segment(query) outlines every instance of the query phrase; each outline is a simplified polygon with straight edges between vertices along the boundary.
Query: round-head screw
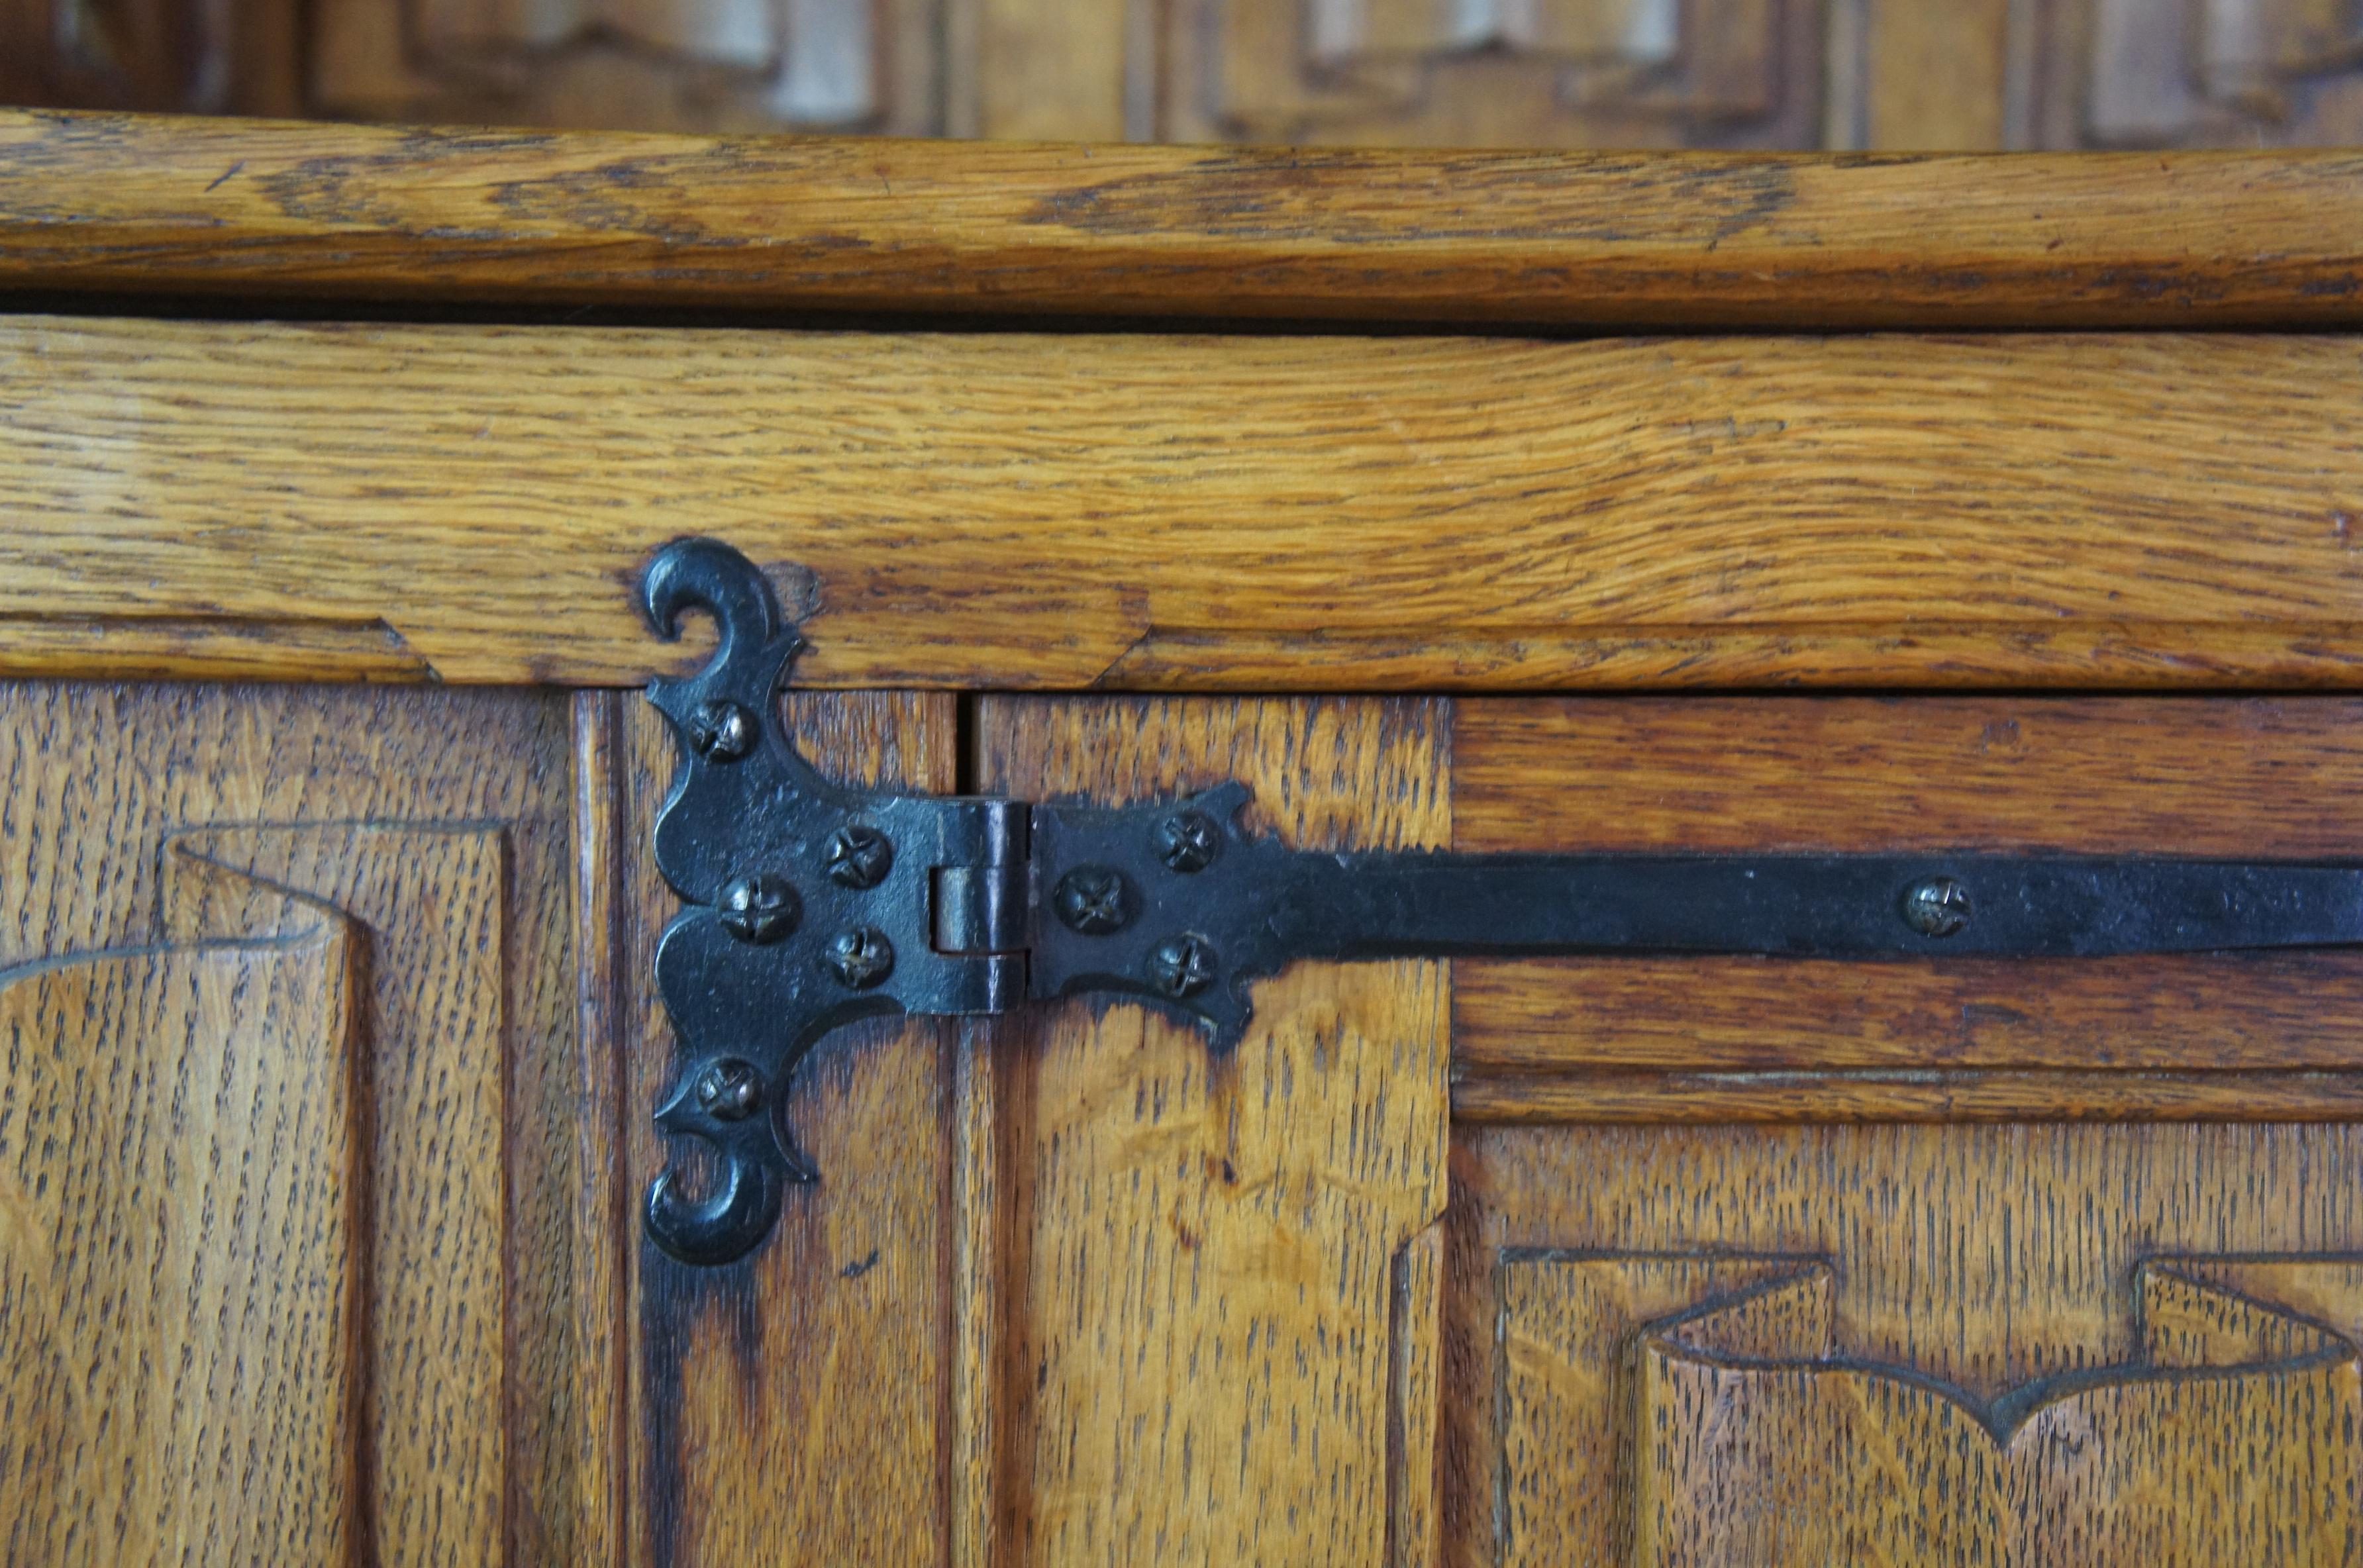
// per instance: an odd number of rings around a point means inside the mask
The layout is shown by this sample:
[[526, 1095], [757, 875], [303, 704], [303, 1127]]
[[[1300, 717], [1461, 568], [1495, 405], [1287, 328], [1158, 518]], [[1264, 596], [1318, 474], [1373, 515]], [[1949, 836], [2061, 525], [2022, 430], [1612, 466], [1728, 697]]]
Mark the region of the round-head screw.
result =
[[832, 939], [824, 952], [824, 962], [834, 977], [849, 989], [864, 990], [875, 988], [890, 977], [894, 966], [894, 950], [885, 933], [871, 927], [860, 927], [841, 933]]
[[1906, 889], [1903, 902], [1903, 919], [1914, 931], [1932, 938], [1948, 938], [1968, 926], [1973, 911], [1969, 895], [1964, 884], [1950, 877], [1937, 876], [1922, 878]]
[[737, 1058], [714, 1064], [699, 1076], [695, 1088], [699, 1106], [716, 1120], [727, 1121], [741, 1121], [758, 1108], [761, 1101], [762, 1081], [760, 1073], [751, 1064]]
[[1159, 945], [1149, 956], [1149, 978], [1156, 988], [1169, 998], [1182, 999], [1204, 991], [1213, 982], [1217, 971], [1217, 956], [1212, 944], [1203, 936], [1185, 933]]
[[769, 874], [754, 874], [735, 878], [723, 889], [718, 902], [723, 925], [738, 940], [760, 945], [778, 942], [792, 933], [800, 916], [800, 901], [793, 889], [783, 879]]
[[727, 763], [740, 759], [752, 752], [759, 735], [755, 715], [742, 704], [727, 698], [714, 698], [699, 704], [688, 716], [685, 726], [690, 745], [699, 756], [712, 762]]
[[1156, 831], [1156, 847], [1161, 860], [1174, 871], [1194, 874], [1211, 865], [1222, 849], [1223, 838], [1219, 826], [1204, 812], [1185, 810], [1169, 814], [1160, 821]]
[[1133, 900], [1122, 873], [1105, 866], [1087, 865], [1070, 869], [1059, 880], [1053, 890], [1052, 906], [1061, 922], [1079, 933], [1095, 935], [1111, 933], [1126, 926], [1134, 916]]
[[825, 870], [832, 881], [854, 890], [872, 889], [884, 880], [893, 863], [894, 846], [884, 832], [865, 823], [852, 823], [838, 828], [831, 836], [824, 856]]

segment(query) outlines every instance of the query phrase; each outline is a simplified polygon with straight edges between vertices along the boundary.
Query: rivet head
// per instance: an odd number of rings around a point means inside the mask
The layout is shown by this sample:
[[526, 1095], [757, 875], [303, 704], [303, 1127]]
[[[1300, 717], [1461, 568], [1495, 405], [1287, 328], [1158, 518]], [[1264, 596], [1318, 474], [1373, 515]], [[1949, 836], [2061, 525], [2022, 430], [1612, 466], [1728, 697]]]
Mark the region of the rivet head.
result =
[[870, 926], [842, 932], [831, 940], [824, 953], [824, 963], [838, 981], [851, 990], [865, 990], [877, 987], [892, 974], [895, 959], [893, 944], [884, 933]]
[[893, 863], [894, 846], [884, 833], [867, 824], [854, 823], [838, 828], [829, 841], [824, 858], [826, 872], [832, 881], [856, 890], [873, 889], [884, 880]]
[[723, 924], [738, 940], [760, 945], [779, 942], [793, 932], [801, 914], [800, 901], [793, 888], [783, 879], [767, 873], [739, 877], [724, 887], [718, 901]]
[[1131, 892], [1121, 872], [1104, 866], [1088, 865], [1075, 867], [1062, 876], [1053, 890], [1052, 908], [1061, 922], [1079, 933], [1094, 935], [1114, 933], [1129, 923], [1134, 912]]
[[1950, 937], [1968, 926], [1973, 911], [1967, 888], [1954, 878], [1939, 876], [1923, 878], [1907, 889], [1903, 899], [1903, 914], [1907, 924], [1915, 932], [1932, 938]]
[[1149, 980], [1160, 993], [1177, 999], [1198, 994], [1211, 986], [1217, 970], [1217, 956], [1211, 944], [1204, 937], [1188, 933], [1159, 944], [1149, 956]]
[[744, 1060], [731, 1059], [714, 1064], [701, 1074], [694, 1088], [700, 1108], [716, 1120], [726, 1121], [742, 1121], [760, 1105], [762, 1082], [759, 1070]]
[[1222, 849], [1222, 831], [1209, 816], [1194, 810], [1173, 812], [1161, 820], [1155, 833], [1158, 855], [1167, 866], [1177, 872], [1194, 873], [1211, 865]]
[[741, 759], [751, 752], [759, 736], [755, 717], [744, 705], [726, 698], [715, 698], [702, 703], [689, 714], [685, 726], [690, 744], [698, 756], [712, 762], [727, 763]]

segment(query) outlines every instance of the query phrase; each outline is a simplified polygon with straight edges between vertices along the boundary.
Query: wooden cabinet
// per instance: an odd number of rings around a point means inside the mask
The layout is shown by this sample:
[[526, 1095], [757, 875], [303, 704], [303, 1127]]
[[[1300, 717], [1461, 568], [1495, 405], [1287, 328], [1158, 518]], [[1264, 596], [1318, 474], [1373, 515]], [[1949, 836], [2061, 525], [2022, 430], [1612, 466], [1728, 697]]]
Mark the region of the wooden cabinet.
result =
[[666, 540], [711, 534], [750, 554], [809, 639], [783, 720], [821, 768], [861, 785], [1125, 803], [1240, 779], [1257, 828], [1313, 850], [2041, 853], [2362, 862], [2360, 205], [2344, 157], [1901, 161], [1346, 157], [507, 138], [0, 116], [0, 1517], [8, 1562], [1267, 1564], [2337, 1564], [2363, 1555], [2362, 949], [2043, 960], [1603, 956], [1299, 965], [1258, 984], [1247, 1036], [1224, 1051], [1170, 1012], [1102, 996], [971, 1019], [871, 1019], [829, 1034], [773, 1106], [818, 1172], [743, 1262], [684, 1265], [643, 1238], [649, 1177], [699, 1156], [649, 1119], [683, 1066], [650, 966], [676, 908], [649, 844], [678, 758], [638, 684], [703, 659], [640, 624], [631, 585]]

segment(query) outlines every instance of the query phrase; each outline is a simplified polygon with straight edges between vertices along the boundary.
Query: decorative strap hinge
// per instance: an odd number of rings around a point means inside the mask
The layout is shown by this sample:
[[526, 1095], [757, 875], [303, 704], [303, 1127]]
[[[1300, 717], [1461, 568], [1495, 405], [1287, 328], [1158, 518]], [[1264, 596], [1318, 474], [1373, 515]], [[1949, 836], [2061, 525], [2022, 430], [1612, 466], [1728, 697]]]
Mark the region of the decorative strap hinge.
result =
[[988, 1016], [1082, 992], [1126, 994], [1194, 1019], [1219, 1050], [1236, 1043], [1249, 1021], [1252, 983], [1300, 960], [1532, 954], [1728, 954], [1882, 959], [1972, 956], [2038, 958], [2363, 944], [2363, 867], [2344, 865], [1927, 853], [1872, 856], [1469, 855], [1299, 851], [1240, 827], [1250, 791], [1233, 781], [1182, 798], [1125, 807], [866, 791], [826, 780], [795, 750], [779, 720], [779, 695], [802, 641], [760, 570], [729, 546], [695, 538], [665, 547], [642, 578], [642, 607], [660, 635], [674, 636], [687, 610], [711, 613], [721, 634], [715, 657], [694, 676], [654, 681], [649, 693], [681, 741], [682, 769], [654, 828], [657, 864], [685, 906], [660, 939], [656, 973], [687, 1063], [658, 1124], [710, 1144], [720, 1166], [704, 1198], [687, 1198], [669, 1171], [650, 1187], [646, 1224], [659, 1247], [686, 1263], [724, 1264], [751, 1250], [773, 1226], [785, 1185], [815, 1177], [777, 1111], [793, 1066], [828, 1031], [863, 1016]]

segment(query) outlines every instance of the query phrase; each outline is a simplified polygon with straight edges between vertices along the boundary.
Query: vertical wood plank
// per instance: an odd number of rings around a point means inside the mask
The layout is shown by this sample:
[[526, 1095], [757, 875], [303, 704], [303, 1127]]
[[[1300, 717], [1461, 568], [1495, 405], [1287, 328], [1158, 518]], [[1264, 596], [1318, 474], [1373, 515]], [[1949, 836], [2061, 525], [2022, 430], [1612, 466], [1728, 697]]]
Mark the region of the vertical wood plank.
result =
[[631, 1492], [624, 1474], [627, 1426], [627, 1261], [635, 1232], [624, 1152], [628, 1141], [622, 1078], [629, 1010], [623, 881], [631, 860], [631, 825], [624, 798], [627, 761], [626, 692], [590, 690], [573, 694], [571, 712], [574, 795], [571, 845], [575, 878], [575, 966], [580, 1096], [572, 1124], [571, 1301], [578, 1353], [576, 1372], [582, 1457], [572, 1502], [581, 1557], [589, 1562], [624, 1562]]
[[[1256, 988], [1257, 1019], [1235, 1051], [1213, 1055], [1197, 1030], [1138, 1005], [1069, 1004], [1008, 1030], [1002, 1192], [1008, 1209], [1004, 1466], [1010, 1514], [1004, 1561], [1026, 1563], [1369, 1564], [1385, 1561], [1392, 1498], [1411, 1499], [1433, 1484], [1429, 1472], [1390, 1475], [1426, 1417], [1395, 1408], [1396, 1390], [1431, 1387], [1395, 1343], [1400, 1281], [1419, 1276], [1417, 1241], [1445, 1205], [1447, 997], [1441, 965], [1302, 966]], [[982, 787], [1034, 798], [1144, 799], [1235, 777], [1250, 781], [1270, 827], [1299, 845], [1446, 845], [1450, 838], [1445, 705], [1420, 701], [988, 701], [978, 721]]]
[[[629, 1276], [635, 1303], [631, 1438], [637, 1560], [658, 1567], [744, 1561], [930, 1564], [945, 1558], [950, 1232], [952, 1026], [943, 1022], [860, 1025], [837, 1032], [800, 1065], [782, 1110], [822, 1178], [789, 1191], [778, 1229], [751, 1256], [722, 1268], [695, 1268], [665, 1257], [634, 1231]], [[956, 700], [946, 694], [862, 694], [842, 697], [789, 696], [786, 715], [800, 746], [819, 767], [847, 780], [949, 791], [957, 781]], [[647, 1118], [677, 1073], [679, 1050], [652, 984], [655, 938], [678, 907], [638, 837], [626, 896], [626, 949], [632, 985], [627, 1154], [635, 1201], [669, 1154]], [[674, 771], [673, 744], [653, 710], [630, 701], [625, 821], [650, 823]]]

